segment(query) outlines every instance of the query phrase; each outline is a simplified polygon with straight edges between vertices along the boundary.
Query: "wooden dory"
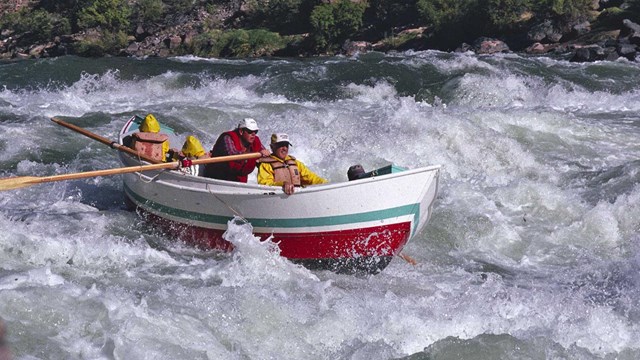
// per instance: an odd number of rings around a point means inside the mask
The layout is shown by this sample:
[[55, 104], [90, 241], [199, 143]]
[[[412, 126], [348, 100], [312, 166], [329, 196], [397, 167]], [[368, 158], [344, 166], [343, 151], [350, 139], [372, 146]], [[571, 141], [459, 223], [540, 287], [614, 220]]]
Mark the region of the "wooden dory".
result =
[[[202, 248], [228, 250], [233, 248], [222, 236], [229, 221], [236, 217], [243, 219], [252, 225], [254, 234], [264, 240], [272, 235], [272, 241], [278, 244], [282, 256], [311, 268], [323, 268], [341, 272], [360, 272], [375, 273], [385, 268], [394, 256], [399, 254], [405, 244], [428, 223], [437, 191], [440, 165], [379, 175], [347, 182], [318, 185], [298, 189], [289, 197], [278, 187], [232, 182], [193, 176], [174, 170], [163, 170], [124, 174], [124, 189], [126, 197], [144, 215], [175, 236], [188, 243]], [[125, 125], [118, 136], [120, 144], [129, 144], [132, 133], [136, 132], [142, 119], [135, 115]], [[181, 147], [181, 141], [171, 129], [162, 126], [161, 131], [169, 135], [172, 147]], [[140, 165], [139, 159], [120, 151], [119, 156], [126, 166]]]

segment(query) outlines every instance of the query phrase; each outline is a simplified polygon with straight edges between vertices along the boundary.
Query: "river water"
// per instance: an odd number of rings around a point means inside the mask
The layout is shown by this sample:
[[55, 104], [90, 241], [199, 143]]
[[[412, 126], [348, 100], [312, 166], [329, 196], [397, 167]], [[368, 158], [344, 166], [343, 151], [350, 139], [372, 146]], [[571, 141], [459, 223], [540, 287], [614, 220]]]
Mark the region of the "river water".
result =
[[291, 153], [332, 182], [345, 181], [348, 166], [359, 163], [369, 170], [390, 164], [411, 168], [443, 164], [441, 186], [430, 223], [405, 248], [404, 253], [418, 261], [415, 266], [397, 257], [380, 275], [354, 276], [304, 269], [282, 258], [252, 236], [250, 225], [231, 225], [228, 235], [237, 247], [230, 255], [201, 251], [178, 244], [125, 209], [120, 176], [50, 183], [0, 193], [0, 316], [7, 329], [6, 341], [15, 359], [635, 359], [640, 355], [640, 65], [626, 61], [579, 64], [546, 58], [505, 55], [489, 57], [428, 51], [348, 57], [301, 59], [215, 60], [187, 57], [168, 59], [84, 58], [68, 57], [0, 63], [0, 177], [52, 175], [120, 167], [115, 150], [49, 121], [54, 115], [113, 140], [129, 116], [150, 113], [182, 134], [198, 136], [206, 147], [245, 116], [257, 119], [263, 141], [273, 132], [288, 132], [293, 142]]

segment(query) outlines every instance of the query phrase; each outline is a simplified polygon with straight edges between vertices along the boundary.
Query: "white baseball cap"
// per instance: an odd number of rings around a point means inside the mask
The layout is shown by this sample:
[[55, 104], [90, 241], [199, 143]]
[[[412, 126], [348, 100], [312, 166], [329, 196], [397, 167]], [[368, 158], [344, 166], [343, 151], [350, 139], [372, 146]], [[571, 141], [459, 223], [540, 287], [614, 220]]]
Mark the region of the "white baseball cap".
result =
[[285, 133], [273, 133], [271, 137], [271, 144], [274, 144], [282, 142], [286, 142], [290, 145], [292, 145], [289, 139], [289, 136]]
[[245, 118], [238, 124], [238, 128], [241, 129], [245, 128], [252, 131], [258, 131], [259, 129], [256, 120], [252, 118]]

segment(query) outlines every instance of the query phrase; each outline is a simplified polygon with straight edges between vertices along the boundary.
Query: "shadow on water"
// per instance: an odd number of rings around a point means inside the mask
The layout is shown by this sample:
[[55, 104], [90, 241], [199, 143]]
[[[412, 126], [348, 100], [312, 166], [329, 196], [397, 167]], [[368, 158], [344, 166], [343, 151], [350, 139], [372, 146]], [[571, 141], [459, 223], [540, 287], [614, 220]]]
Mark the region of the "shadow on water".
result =
[[95, 208], [100, 211], [107, 210], [121, 210], [125, 209], [123, 190], [120, 186], [113, 186], [102, 184], [96, 184], [84, 182], [77, 182], [73, 185], [82, 193], [82, 198], [80, 202]]
[[457, 337], [447, 337], [432, 344], [421, 352], [398, 359], [407, 360], [445, 360], [462, 359], [489, 360], [500, 359], [504, 360], [517, 359], [546, 359], [551, 358], [574, 359], [601, 359], [575, 344], [566, 348], [544, 336], [539, 336], [532, 339], [522, 339], [506, 334], [482, 334], [470, 339], [461, 339]]
[[578, 181], [578, 186], [584, 188], [583, 197], [589, 204], [594, 205], [601, 201], [606, 201], [613, 204], [619, 196], [630, 193], [640, 181], [640, 160], [635, 160], [625, 164], [606, 169], [591, 171], [584, 171], [572, 174], [570, 181], [574, 182]]

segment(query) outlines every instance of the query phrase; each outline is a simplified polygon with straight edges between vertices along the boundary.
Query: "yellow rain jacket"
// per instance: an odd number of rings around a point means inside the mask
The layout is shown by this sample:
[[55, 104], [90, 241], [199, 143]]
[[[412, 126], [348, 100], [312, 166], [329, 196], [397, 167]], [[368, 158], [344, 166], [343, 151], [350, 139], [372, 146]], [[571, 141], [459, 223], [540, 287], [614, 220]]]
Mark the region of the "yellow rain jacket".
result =
[[[293, 185], [311, 185], [327, 183], [326, 179], [320, 177], [310, 170], [300, 161], [291, 156], [287, 155], [286, 159], [284, 160], [272, 155], [267, 161], [262, 160], [258, 169], [257, 180], [258, 184], [273, 186], [282, 186], [285, 180], [295, 184]], [[298, 174], [299, 172], [300, 184], [296, 184], [288, 168], [292, 167], [297, 168]], [[287, 168], [277, 176], [274, 170], [274, 164], [278, 168], [282, 169]], [[285, 166], [287, 163], [292, 165], [289, 166]]]

